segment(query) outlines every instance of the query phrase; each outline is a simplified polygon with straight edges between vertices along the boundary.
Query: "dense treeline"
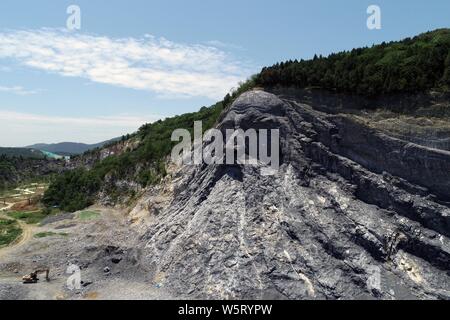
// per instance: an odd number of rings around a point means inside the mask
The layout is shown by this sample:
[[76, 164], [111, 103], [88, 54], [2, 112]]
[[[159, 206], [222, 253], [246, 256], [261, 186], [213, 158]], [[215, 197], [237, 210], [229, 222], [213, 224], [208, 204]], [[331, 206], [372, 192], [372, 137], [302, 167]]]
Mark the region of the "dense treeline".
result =
[[[140, 142], [138, 147], [133, 150], [115, 156], [111, 156], [97, 163], [91, 170], [79, 169], [68, 172], [57, 177], [52, 183], [44, 196], [43, 201], [47, 206], [58, 206], [65, 211], [74, 211], [82, 209], [94, 203], [95, 196], [101, 189], [107, 176], [113, 180], [124, 179], [136, 181], [143, 187], [157, 183], [166, 174], [165, 165], [166, 157], [171, 151], [176, 142], [171, 141], [172, 132], [176, 129], [183, 128], [193, 131], [194, 121], [203, 121], [203, 130], [213, 127], [223, 108], [222, 101], [209, 108], [203, 107], [200, 111], [170, 118], [142, 126], [137, 133], [129, 137]], [[113, 186], [110, 186], [111, 190], [107, 190], [111, 197], [117, 196]]]
[[62, 175], [58, 175], [49, 187], [49, 188], [45, 193], [42, 202], [49, 206], [58, 206], [64, 210], [72, 212], [86, 207], [92, 204], [94, 200], [93, 196], [99, 189], [101, 185], [101, 181], [100, 176], [93, 171], [88, 171], [82, 168], [66, 172]]
[[329, 55], [328, 57], [316, 56], [312, 60], [288, 61], [263, 69], [256, 79], [256, 84], [264, 87], [281, 86], [293, 86], [301, 88], [312, 87], [318, 87], [345, 93], [372, 96], [382, 94], [404, 92], [421, 92], [432, 89], [448, 92], [450, 87], [450, 29], [441, 29], [431, 32], [425, 33], [413, 38], [408, 38], [402, 41], [385, 43], [368, 48], [361, 48]]

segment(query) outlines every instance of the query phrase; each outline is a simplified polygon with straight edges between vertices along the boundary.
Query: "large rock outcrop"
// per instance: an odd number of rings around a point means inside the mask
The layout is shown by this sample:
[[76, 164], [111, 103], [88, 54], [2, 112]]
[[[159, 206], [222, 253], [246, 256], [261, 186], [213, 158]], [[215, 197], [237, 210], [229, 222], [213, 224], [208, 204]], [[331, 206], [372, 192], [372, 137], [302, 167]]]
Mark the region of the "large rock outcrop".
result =
[[223, 116], [218, 127], [223, 128], [280, 128], [281, 168], [274, 176], [262, 175], [259, 167], [218, 165], [185, 166], [174, 174], [172, 200], [154, 212], [142, 237], [145, 263], [151, 270], [155, 282], [171, 291], [174, 295], [187, 298], [288, 299], [402, 299], [407, 298], [450, 299], [450, 152], [423, 147], [379, 132], [348, 115], [327, 113], [293, 99], [284, 98], [262, 91], [251, 91], [242, 95]]

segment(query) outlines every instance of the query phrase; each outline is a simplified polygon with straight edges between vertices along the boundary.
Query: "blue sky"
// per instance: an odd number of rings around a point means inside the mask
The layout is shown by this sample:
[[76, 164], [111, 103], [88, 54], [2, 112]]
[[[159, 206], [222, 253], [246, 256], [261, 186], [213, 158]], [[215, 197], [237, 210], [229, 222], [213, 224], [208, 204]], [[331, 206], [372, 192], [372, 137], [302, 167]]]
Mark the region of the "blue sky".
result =
[[[315, 53], [324, 55], [334, 52], [391, 40], [397, 40], [426, 31], [449, 26], [450, 16], [450, 0], [416, 1], [315, 0], [311, 1], [292, 0], [270, 1], [258, 0], [234, 1], [167, 0], [163, 1], [135, 0], [120, 1], [116, 0], [63, 1], [59, 0], [1, 0], [0, 8], [0, 146], [22, 146], [38, 142], [77, 141], [91, 143], [134, 131], [143, 123], [173, 115], [193, 111], [219, 100], [241, 80], [259, 71], [261, 67], [292, 58], [311, 58]], [[380, 5], [382, 15], [382, 30], [370, 30], [366, 27], [367, 7], [372, 4]], [[67, 6], [77, 4], [81, 9], [81, 30], [66, 31]]]

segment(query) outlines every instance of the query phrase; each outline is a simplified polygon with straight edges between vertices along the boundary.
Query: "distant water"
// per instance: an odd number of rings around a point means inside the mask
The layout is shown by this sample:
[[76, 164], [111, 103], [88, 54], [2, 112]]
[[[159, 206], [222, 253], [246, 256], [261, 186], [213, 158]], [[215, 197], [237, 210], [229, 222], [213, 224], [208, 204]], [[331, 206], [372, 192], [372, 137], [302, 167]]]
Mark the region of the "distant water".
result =
[[42, 150], [40, 150], [47, 158], [59, 160], [59, 159], [63, 159], [68, 158], [54, 153]]

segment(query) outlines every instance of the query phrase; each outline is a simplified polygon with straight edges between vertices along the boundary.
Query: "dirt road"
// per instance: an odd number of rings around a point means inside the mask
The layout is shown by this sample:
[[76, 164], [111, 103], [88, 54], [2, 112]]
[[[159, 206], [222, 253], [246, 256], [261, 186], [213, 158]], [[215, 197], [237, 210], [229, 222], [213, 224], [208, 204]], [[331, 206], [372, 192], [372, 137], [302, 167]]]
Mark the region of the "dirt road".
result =
[[[16, 220], [22, 230], [22, 234], [12, 243], [8, 246], [0, 249], [0, 258], [4, 256], [12, 251], [17, 249], [24, 245], [33, 237], [34, 233], [35, 226], [29, 225], [19, 220]], [[0, 208], [0, 218], [9, 220], [13, 219], [3, 213], [12, 208], [16, 203], [11, 203], [7, 202], [5, 207]], [[18, 196], [35, 194], [35, 192], [27, 188], [18, 188], [14, 190], [21, 192]]]
[[[3, 248], [0, 248], [0, 259], [4, 256], [15, 250], [16, 250], [24, 245], [30, 240], [32, 239], [34, 234], [34, 229], [35, 231], [36, 227], [37, 226], [29, 225], [19, 220], [17, 220], [19, 226], [22, 230], [22, 234], [12, 243], [8, 246]], [[13, 220], [11, 218], [6, 215], [2, 213], [0, 213], [0, 218], [9, 220]]]

